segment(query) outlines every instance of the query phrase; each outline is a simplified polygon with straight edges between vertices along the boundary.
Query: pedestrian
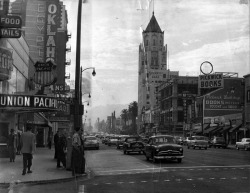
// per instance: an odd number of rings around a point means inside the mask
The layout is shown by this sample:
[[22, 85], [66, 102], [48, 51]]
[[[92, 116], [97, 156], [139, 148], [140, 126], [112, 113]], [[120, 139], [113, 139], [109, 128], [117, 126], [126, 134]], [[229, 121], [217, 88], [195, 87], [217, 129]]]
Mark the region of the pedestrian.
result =
[[52, 136], [54, 135], [49, 133], [48, 140], [48, 148], [51, 149], [52, 145]]
[[60, 130], [58, 134], [57, 150], [57, 168], [62, 168], [62, 166], [60, 164], [62, 163], [64, 168], [66, 168], [66, 158], [65, 156], [67, 148], [67, 141], [65, 136], [62, 132], [62, 130]]
[[85, 161], [83, 148], [82, 131], [80, 127], [76, 127], [75, 133], [74, 134], [72, 138], [72, 152], [71, 161], [72, 175], [74, 176], [77, 174], [83, 174], [85, 171]]
[[15, 162], [16, 152], [16, 136], [14, 132], [14, 129], [12, 129], [11, 128], [10, 133], [8, 137], [8, 142], [7, 144], [9, 152], [10, 162]]
[[17, 135], [17, 155], [20, 155], [21, 153], [21, 142], [20, 144], [21, 136], [21, 131], [18, 130]]
[[35, 150], [35, 133], [34, 135], [31, 131], [31, 127], [28, 126], [26, 130], [26, 132], [22, 133], [21, 138], [21, 151], [23, 155], [23, 170], [22, 175], [24, 175], [26, 174], [26, 170], [28, 169], [27, 173], [32, 173], [31, 168], [32, 164], [33, 154]]
[[54, 136], [54, 142], [55, 150], [54, 159], [57, 159], [57, 145], [59, 137], [58, 134], [59, 136], [59, 132], [58, 130]]

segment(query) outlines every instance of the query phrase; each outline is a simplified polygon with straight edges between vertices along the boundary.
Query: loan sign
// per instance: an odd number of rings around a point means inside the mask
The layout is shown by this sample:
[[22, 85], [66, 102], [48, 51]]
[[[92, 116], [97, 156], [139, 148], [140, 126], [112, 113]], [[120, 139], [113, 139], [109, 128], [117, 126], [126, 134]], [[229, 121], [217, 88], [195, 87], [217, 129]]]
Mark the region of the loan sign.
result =
[[223, 76], [222, 74], [211, 74], [207, 75], [200, 75], [198, 79], [198, 87], [201, 88], [222, 88], [224, 87], [224, 83]]

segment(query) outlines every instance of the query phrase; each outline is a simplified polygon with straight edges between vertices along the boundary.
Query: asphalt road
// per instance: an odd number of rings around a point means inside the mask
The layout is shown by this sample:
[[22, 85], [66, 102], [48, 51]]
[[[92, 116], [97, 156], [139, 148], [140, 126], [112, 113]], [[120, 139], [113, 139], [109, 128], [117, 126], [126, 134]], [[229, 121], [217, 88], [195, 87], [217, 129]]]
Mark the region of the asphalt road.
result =
[[[112, 147], [101, 145], [100, 150], [89, 150], [85, 152], [88, 168], [90, 168], [93, 175], [91, 179], [83, 181], [76, 181], [53, 184], [37, 185], [18, 185], [13, 189], [13, 193], [18, 192], [29, 193], [51, 193], [63, 192], [78, 193], [141, 193], [164, 193], [169, 192], [171, 193], [178, 192], [216, 193], [250, 193], [250, 151], [240, 151], [229, 149], [221, 149], [209, 148], [208, 150], [188, 149], [184, 146], [184, 158], [182, 164], [175, 161], [167, 161], [156, 163], [156, 164], [146, 160], [145, 156], [136, 154], [124, 155], [122, 151]], [[8, 190], [3, 190], [3, 193], [8, 192]]]

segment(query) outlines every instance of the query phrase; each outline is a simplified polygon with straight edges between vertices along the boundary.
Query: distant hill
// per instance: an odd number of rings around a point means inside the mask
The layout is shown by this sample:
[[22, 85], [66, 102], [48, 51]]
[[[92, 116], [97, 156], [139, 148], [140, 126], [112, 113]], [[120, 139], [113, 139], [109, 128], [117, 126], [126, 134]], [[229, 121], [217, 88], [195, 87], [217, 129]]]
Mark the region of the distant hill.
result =
[[124, 109], [128, 109], [128, 105], [130, 104], [111, 104], [113, 105], [100, 106], [94, 107], [89, 110], [86, 111], [88, 111], [87, 116], [88, 116], [87, 119], [91, 118], [92, 125], [94, 123], [95, 123], [98, 117], [100, 118], [100, 122], [102, 120], [107, 120], [107, 116], [111, 116], [111, 115], [115, 110], [115, 114], [116, 118], [119, 117], [120, 117], [121, 111]]

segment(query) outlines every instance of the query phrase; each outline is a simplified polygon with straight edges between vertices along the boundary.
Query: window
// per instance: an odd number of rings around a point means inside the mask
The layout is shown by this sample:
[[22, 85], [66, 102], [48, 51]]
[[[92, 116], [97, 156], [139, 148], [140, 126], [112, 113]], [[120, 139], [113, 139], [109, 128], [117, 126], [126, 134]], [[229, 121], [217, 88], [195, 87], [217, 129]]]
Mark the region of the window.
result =
[[250, 90], [247, 91], [247, 95], [246, 100], [247, 98], [247, 103], [249, 103], [250, 101]]

